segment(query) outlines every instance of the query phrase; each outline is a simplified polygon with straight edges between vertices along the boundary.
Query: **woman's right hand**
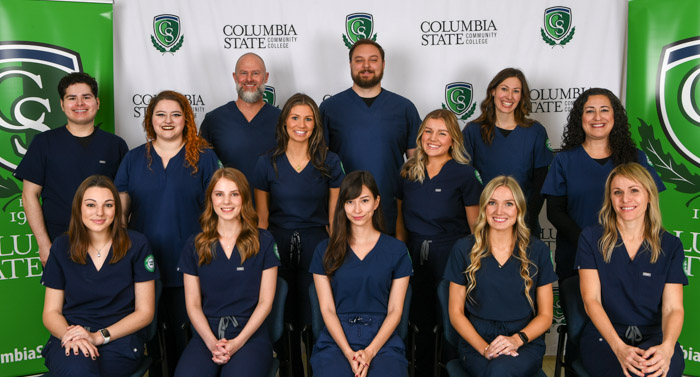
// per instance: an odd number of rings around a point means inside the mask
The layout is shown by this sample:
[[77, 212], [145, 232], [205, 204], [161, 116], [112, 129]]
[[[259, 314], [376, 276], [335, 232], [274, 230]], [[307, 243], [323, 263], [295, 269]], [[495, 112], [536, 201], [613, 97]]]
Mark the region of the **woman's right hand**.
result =
[[360, 367], [361, 365], [360, 359], [359, 361], [356, 354], [357, 353], [351, 350], [350, 351], [345, 353], [345, 356], [349, 363], [351, 367], [353, 374], [357, 376], [360, 373], [361, 369]]
[[630, 372], [637, 376], [644, 377], [644, 373], [640, 370], [645, 366], [646, 361], [643, 357], [645, 351], [639, 348], [622, 343], [613, 349], [614, 352], [622, 368], [623, 372], [626, 377], [631, 377]]
[[63, 336], [61, 340], [61, 344], [64, 345], [69, 342], [74, 341], [78, 339], [86, 339], [90, 340], [90, 333], [86, 329], [79, 325], [69, 325], [66, 332]]

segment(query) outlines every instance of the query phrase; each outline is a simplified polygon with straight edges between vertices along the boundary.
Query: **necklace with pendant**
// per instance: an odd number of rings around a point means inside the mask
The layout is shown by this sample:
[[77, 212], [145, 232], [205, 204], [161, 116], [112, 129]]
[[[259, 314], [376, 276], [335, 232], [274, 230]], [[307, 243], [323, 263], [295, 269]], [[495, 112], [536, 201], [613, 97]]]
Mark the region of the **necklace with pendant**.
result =
[[109, 242], [108, 240], [108, 242], [104, 244], [101, 248], [98, 249], [98, 248], [91, 244], [92, 247], [96, 250], [97, 250], [97, 255], [95, 255], [99, 258], [101, 258], [101, 252]]

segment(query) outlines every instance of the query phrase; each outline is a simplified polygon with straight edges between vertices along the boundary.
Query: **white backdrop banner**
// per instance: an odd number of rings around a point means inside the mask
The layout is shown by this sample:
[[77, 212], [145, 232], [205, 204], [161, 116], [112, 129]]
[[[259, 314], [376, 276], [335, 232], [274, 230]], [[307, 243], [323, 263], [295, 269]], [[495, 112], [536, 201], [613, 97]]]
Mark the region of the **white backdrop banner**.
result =
[[[178, 90], [189, 98], [199, 124], [206, 113], [236, 98], [235, 86], [232, 76], [237, 58], [247, 52], [255, 52], [264, 59], [270, 76], [265, 100], [279, 107], [295, 92], [305, 92], [319, 103], [325, 98], [351, 86], [348, 46], [359, 37], [376, 38], [386, 51], [386, 66], [382, 86], [412, 100], [422, 116], [437, 108], [447, 107], [457, 114], [462, 126], [480, 115], [479, 103], [486, 97], [486, 86], [497, 72], [506, 67], [521, 68], [528, 80], [534, 117], [546, 127], [553, 147], [558, 148], [568, 112], [577, 96], [588, 87], [605, 87], [619, 95], [622, 90], [627, 18], [627, 0], [509, 1], [409, 1], [389, 0], [361, 6], [345, 2], [312, 0], [247, 2], [222, 0], [117, 0], [114, 7], [114, 44], [116, 132], [133, 148], [146, 141], [141, 123], [148, 103], [155, 94], [166, 89]], [[542, 239], [554, 249], [555, 232], [542, 211]], [[549, 353], [553, 353], [553, 333], [548, 337]], [[559, 311], [555, 316], [555, 325], [564, 318]]]

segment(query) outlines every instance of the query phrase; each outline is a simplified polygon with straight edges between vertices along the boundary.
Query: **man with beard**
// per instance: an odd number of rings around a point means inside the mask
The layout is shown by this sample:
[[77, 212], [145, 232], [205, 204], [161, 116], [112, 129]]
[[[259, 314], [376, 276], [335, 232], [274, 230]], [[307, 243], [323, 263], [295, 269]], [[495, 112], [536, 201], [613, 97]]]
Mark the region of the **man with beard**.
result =
[[339, 155], [347, 173], [357, 170], [366, 170], [372, 173], [379, 187], [386, 231], [390, 234], [395, 234], [397, 211], [394, 194], [398, 181], [399, 172], [404, 160], [404, 154], [408, 157], [412, 156], [416, 143], [417, 131], [421, 122], [417, 109], [410, 100], [380, 87], [385, 64], [384, 51], [379, 44], [369, 39], [359, 39], [349, 51], [351, 75], [353, 82], [352, 87], [329, 98], [320, 105], [320, 112], [330, 150]]
[[270, 74], [266, 72], [265, 64], [261, 57], [253, 53], [247, 53], [238, 58], [233, 75], [239, 99], [230, 102], [208, 113], [202, 123], [200, 133], [213, 147], [220, 161], [227, 167], [233, 167], [243, 172], [248, 180], [252, 179], [256, 162], [261, 155], [275, 147], [275, 126], [281, 111], [277, 108], [268, 104], [263, 101], [264, 87]]

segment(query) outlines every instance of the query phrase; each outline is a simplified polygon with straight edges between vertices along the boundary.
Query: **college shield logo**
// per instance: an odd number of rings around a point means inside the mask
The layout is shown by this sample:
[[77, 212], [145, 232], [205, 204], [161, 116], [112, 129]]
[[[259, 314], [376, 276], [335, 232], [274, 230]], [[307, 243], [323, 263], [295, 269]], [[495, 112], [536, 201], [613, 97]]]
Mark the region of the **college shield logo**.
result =
[[[10, 41], [12, 42], [0, 42], [0, 89], [3, 98], [9, 99], [0, 109], [0, 145], [0, 167], [11, 172], [15, 170], [19, 162], [24, 156], [33, 137], [40, 133], [65, 124], [65, 116], [60, 107], [60, 101], [55, 91], [60, 79], [68, 73], [82, 71], [82, 63], [78, 53], [58, 46], [40, 43]], [[0, 183], [0, 191], [6, 188]]]
[[656, 97], [657, 109], [663, 129], [668, 139], [675, 149], [689, 161], [700, 168], [700, 36], [675, 42], [665, 46], [662, 51], [658, 73], [657, 93]]
[[373, 16], [368, 13], [354, 13], [346, 16], [346, 33], [343, 37], [343, 41], [348, 48], [351, 48], [352, 46], [357, 40], [369, 38], [376, 41], [377, 35], [372, 33], [373, 31]]
[[462, 82], [452, 82], [454, 83], [447, 84], [445, 88], [445, 96], [446, 104], [443, 104], [443, 108], [449, 109], [451, 111], [461, 120], [467, 120], [474, 112], [477, 104], [473, 102], [473, 88], [470, 83]]
[[177, 15], [163, 14], [154, 17], [153, 22], [154, 35], [151, 35], [151, 40], [154, 47], [162, 53], [168, 52], [173, 53], [181, 47], [184, 41], [184, 35], [181, 35], [180, 19]]
[[558, 287], [553, 287], [553, 297], [554, 301], [553, 308], [553, 325], [562, 325], [566, 324], [565, 317], [561, 305], [560, 296], [560, 292]]
[[548, 44], [554, 46], [558, 45], [562, 46], [571, 41], [575, 32], [575, 27], [572, 28], [572, 13], [570, 8], [561, 6], [546, 8], [544, 14], [544, 28], [541, 28], [541, 34], [544, 41]]
[[276, 95], [275, 88], [271, 86], [265, 85], [265, 87], [263, 97], [263, 101], [269, 104], [270, 105], [275, 106]]

